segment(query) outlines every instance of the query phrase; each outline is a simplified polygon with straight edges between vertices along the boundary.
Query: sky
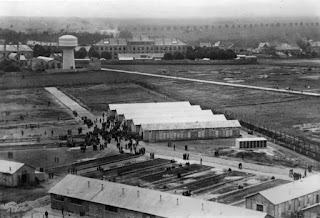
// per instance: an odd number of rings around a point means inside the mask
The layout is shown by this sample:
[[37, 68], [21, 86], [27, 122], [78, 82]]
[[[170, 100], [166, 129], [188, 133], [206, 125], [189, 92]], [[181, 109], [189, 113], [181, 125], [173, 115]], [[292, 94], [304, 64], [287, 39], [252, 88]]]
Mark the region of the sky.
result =
[[145, 18], [149, 17], [156, 18], [191, 18], [195, 17], [199, 18], [220, 17], [241, 17], [264, 16], [289, 16], [293, 17], [300, 16], [320, 16], [320, 0], [0, 0], [0, 16], [24, 16], [47, 17], [95, 17], [118, 18]]

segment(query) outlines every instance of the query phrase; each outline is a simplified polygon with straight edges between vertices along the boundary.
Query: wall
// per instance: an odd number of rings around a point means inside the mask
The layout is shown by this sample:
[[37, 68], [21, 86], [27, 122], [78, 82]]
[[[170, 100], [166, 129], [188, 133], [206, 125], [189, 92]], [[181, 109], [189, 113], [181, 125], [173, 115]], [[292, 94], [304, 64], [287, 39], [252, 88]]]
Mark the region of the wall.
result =
[[51, 208], [54, 209], [60, 210], [64, 207], [64, 211], [69, 212], [80, 214], [80, 212], [84, 212], [86, 216], [101, 218], [161, 218], [161, 217], [148, 214], [145, 214], [141, 212], [129, 210], [122, 208], [118, 208], [118, 212], [111, 212], [107, 210], [105, 210], [105, 205], [100, 204], [91, 202], [83, 201], [82, 205], [78, 205], [71, 202], [69, 198], [61, 196], [64, 200], [56, 200], [54, 195], [51, 194]]
[[303, 217], [306, 218], [316, 218], [320, 217], [320, 205], [316, 206], [312, 208], [308, 209], [303, 212]]
[[235, 128], [231, 128], [215, 129], [209, 128], [211, 129], [199, 129], [187, 130], [189, 129], [181, 130], [165, 130], [161, 131], [155, 130], [156, 131], [141, 130], [137, 129], [140, 133], [141, 136], [143, 131], [143, 140], [145, 141], [154, 142], [158, 141], [179, 140], [185, 140], [202, 139], [206, 139], [232, 137], [239, 137], [240, 135], [240, 129], [241, 128], [237, 127]]
[[249, 209], [253, 210], [257, 210], [257, 204], [263, 205], [263, 212], [265, 212], [272, 216], [274, 216], [275, 212], [275, 205], [274, 205], [269, 201], [261, 195], [259, 194], [257, 194], [246, 198], [246, 208]]
[[2, 186], [6, 186], [13, 187], [21, 185], [21, 183], [22, 175], [25, 174], [27, 175], [27, 179], [26, 183], [33, 183], [35, 180], [35, 169], [32, 168], [26, 165], [25, 165], [22, 167], [17, 171], [13, 174], [0, 173], [0, 185]]

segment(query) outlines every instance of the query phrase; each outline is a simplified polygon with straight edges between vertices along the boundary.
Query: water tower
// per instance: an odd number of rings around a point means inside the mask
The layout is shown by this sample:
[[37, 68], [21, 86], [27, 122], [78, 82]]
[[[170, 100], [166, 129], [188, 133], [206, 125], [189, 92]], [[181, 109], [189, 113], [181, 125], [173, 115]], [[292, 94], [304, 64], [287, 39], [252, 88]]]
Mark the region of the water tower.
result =
[[78, 47], [78, 41], [77, 37], [70, 35], [64, 35], [60, 37], [59, 38], [59, 45], [63, 50], [63, 69], [75, 69], [74, 50], [77, 45]]

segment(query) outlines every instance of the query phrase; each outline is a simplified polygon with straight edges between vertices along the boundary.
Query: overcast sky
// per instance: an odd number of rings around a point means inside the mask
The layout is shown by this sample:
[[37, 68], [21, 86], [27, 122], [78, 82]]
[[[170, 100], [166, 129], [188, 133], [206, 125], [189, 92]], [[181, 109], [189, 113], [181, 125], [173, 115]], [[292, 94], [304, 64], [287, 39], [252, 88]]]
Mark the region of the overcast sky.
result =
[[0, 0], [0, 16], [39, 16], [43, 17], [48, 16], [68, 17], [72, 16], [81, 17], [135, 18], [151, 17], [158, 18], [180, 18], [197, 17], [201, 18], [210, 17], [239, 17], [244, 16], [248, 17], [253, 16], [320, 16], [320, 0]]

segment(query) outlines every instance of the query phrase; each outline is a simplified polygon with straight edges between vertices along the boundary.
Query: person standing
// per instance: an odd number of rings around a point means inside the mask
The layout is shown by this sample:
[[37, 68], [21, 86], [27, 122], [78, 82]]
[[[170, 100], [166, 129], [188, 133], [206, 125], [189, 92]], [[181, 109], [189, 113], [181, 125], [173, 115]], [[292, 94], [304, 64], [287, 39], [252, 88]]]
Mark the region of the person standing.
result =
[[202, 158], [200, 158], [200, 163], [202, 166]]

